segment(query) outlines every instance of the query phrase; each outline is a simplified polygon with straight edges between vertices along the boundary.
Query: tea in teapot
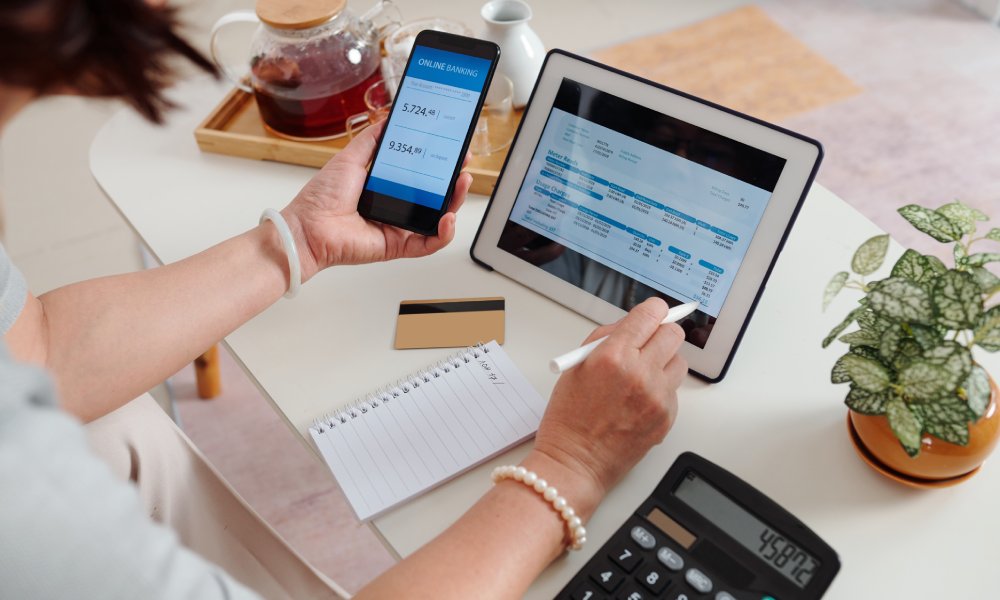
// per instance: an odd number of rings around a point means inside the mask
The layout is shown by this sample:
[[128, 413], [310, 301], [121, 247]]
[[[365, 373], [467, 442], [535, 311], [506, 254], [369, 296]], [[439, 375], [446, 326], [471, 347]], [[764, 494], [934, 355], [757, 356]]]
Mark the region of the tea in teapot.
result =
[[[254, 94], [264, 124], [273, 133], [289, 138], [314, 140], [335, 138], [347, 134], [347, 117], [365, 111], [364, 91], [380, 79], [380, 41], [389, 30], [399, 24], [398, 13], [389, 0], [379, 2], [359, 19], [346, 10], [346, 0], [258, 0], [256, 12], [240, 11], [226, 15], [216, 23], [211, 35], [211, 53], [217, 64], [241, 89]], [[230, 70], [218, 58], [217, 44], [219, 31], [225, 26], [237, 22], [260, 23], [251, 42], [249, 85], [233, 76]]]

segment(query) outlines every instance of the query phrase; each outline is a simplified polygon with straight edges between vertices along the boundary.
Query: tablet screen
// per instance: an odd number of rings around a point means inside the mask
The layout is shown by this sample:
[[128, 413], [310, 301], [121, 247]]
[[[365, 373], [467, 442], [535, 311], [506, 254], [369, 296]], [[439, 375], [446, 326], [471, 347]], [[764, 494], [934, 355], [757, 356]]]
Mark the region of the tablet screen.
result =
[[697, 299], [702, 308], [683, 322], [688, 342], [704, 348], [784, 166], [785, 159], [564, 77], [497, 247], [627, 311], [650, 296], [661, 296], [672, 305]]

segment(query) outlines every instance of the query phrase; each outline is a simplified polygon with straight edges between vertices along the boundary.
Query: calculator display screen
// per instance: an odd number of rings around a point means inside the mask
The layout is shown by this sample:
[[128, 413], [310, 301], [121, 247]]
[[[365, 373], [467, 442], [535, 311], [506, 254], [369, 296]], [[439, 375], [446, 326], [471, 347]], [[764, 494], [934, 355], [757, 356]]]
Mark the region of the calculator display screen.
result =
[[805, 588], [820, 565], [817, 559], [798, 546], [782, 533], [757, 518], [692, 471], [688, 472], [673, 492], [675, 496], [718, 527], [800, 588]]

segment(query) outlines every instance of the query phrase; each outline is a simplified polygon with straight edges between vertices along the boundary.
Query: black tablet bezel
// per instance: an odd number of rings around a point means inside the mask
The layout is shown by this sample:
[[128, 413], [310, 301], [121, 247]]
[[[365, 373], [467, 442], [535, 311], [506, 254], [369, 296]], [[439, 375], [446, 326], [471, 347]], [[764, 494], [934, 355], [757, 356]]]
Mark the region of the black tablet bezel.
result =
[[[571, 53], [560, 49], [553, 49], [546, 56], [541, 73], [532, 91], [527, 107], [510, 146], [511, 151], [505, 159], [489, 202], [470, 249], [470, 256], [476, 263], [490, 270], [495, 269], [492, 265], [476, 256], [476, 251], [482, 237], [484, 227], [496, 204], [496, 196], [510, 164], [511, 159], [538, 91], [539, 84], [543, 78], [553, 56], [562, 56], [634, 81], [736, 117], [814, 146], [816, 151], [816, 157], [806, 177], [800, 193], [792, 209], [768, 264], [759, 281], [753, 298], [746, 310], [739, 329], [730, 345], [726, 356], [717, 375], [706, 375], [693, 368], [693, 374], [709, 382], [717, 382], [725, 377], [774, 267], [816, 175], [824, 154], [822, 145], [816, 140], [748, 115], [669, 87]], [[534, 108], [548, 112], [551, 106]], [[581, 294], [588, 293], [580, 289]]]

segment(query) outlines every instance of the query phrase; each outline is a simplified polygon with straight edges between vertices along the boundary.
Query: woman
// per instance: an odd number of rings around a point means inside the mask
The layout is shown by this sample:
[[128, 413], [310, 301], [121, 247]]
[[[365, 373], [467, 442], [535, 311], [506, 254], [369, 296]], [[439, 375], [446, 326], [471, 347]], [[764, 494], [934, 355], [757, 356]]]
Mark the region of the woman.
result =
[[[336, 597], [342, 592], [307, 565], [234, 494], [163, 415], [136, 398], [282, 296], [291, 281], [276, 223], [266, 223], [181, 262], [148, 271], [82, 282], [34, 298], [0, 247], [0, 486], [0, 598], [157, 598]], [[584, 524], [608, 490], [671, 428], [676, 410], [676, 390], [687, 369], [677, 352], [683, 336], [679, 326], [658, 326], [668, 309], [661, 299], [650, 299], [617, 324], [596, 329], [588, 339], [611, 335], [581, 366], [562, 376], [553, 392], [532, 451], [521, 464], [553, 484]], [[59, 92], [122, 97], [152, 121], [161, 121], [171, 54], [180, 54], [209, 72], [211, 65], [175, 34], [172, 12], [134, 0], [10, 0], [0, 7], [0, 126], [35, 97]], [[583, 541], [571, 522], [530, 487], [514, 479], [502, 479], [446, 531], [360, 591], [360, 598], [511, 598], [521, 596], [541, 570], [572, 543]], [[355, 209], [379, 129], [372, 126], [325, 166], [281, 212], [298, 248], [303, 283], [325, 267], [425, 256], [445, 247], [454, 237], [456, 215], [472, 182], [468, 173], [460, 176], [451, 209], [440, 221], [437, 235], [427, 237], [363, 220]]]

